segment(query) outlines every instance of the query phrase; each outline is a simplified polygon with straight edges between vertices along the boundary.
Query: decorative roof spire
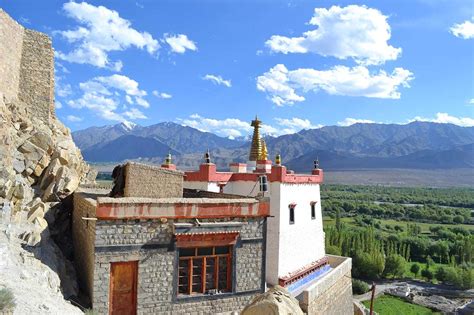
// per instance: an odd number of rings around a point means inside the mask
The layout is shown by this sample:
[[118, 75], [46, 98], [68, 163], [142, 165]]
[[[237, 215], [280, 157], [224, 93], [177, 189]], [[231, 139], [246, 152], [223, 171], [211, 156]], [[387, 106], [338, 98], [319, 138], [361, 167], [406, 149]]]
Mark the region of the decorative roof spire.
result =
[[262, 137], [261, 142], [261, 148], [262, 146], [260, 157], [259, 155], [259, 160], [267, 160], [268, 154], [266, 143], [264, 139]]
[[275, 158], [275, 164], [277, 165], [281, 165], [281, 155], [279, 154], [277, 154]]
[[251, 121], [251, 126], [254, 127], [254, 128], [251, 147], [249, 157], [249, 161], [257, 161], [261, 155], [262, 153], [262, 147], [260, 135], [259, 130], [261, 123], [261, 122], [256, 115], [255, 120]]
[[210, 164], [211, 163], [210, 152], [208, 148], [207, 150], [204, 157], [205, 161], [206, 164]]
[[317, 157], [315, 161], [314, 159], [314, 169], [319, 169], [319, 157]]
[[172, 163], [172, 157], [170, 151], [165, 159], [165, 163], [163, 164], [167, 165], [171, 165]]

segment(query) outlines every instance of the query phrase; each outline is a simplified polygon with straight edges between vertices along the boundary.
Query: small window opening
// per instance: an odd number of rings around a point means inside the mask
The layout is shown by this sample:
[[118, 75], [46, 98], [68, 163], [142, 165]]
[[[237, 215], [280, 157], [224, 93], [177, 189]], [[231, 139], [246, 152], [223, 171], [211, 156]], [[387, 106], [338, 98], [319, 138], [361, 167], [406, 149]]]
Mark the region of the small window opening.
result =
[[313, 221], [316, 217], [316, 204], [317, 203], [313, 202], [311, 204], [311, 218]]
[[294, 224], [295, 222], [295, 215], [294, 211], [295, 207], [294, 206], [290, 206], [289, 209], [289, 222], [290, 224]]

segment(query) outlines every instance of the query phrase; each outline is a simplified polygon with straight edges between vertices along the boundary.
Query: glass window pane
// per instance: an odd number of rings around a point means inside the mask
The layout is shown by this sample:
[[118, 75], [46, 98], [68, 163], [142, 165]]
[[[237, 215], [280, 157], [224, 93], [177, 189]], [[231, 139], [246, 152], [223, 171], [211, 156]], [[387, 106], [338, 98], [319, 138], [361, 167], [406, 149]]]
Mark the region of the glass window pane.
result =
[[198, 256], [208, 255], [212, 255], [213, 254], [212, 251], [213, 248], [211, 247], [204, 247], [202, 248], [198, 248]]
[[180, 248], [179, 251], [179, 256], [181, 257], [185, 257], [194, 256], [195, 254], [195, 248]]
[[203, 263], [203, 259], [201, 258], [197, 258], [193, 259], [193, 271], [192, 280], [192, 292], [195, 293], [203, 293], [202, 287], [202, 283]]
[[206, 293], [207, 291], [216, 289], [215, 279], [216, 277], [215, 266], [216, 268], [216, 258], [214, 258], [208, 257], [210, 258], [206, 258]]
[[218, 262], [219, 266], [218, 275], [218, 289], [220, 292], [224, 292], [228, 291], [227, 282], [227, 268], [231, 266], [227, 266], [227, 261], [228, 261], [226, 257], [220, 257]]
[[179, 261], [178, 274], [178, 293], [181, 294], [188, 294], [189, 292], [189, 260], [181, 260]]
[[219, 246], [221, 247], [216, 247], [215, 249], [215, 253], [216, 255], [225, 254], [229, 253], [229, 246]]

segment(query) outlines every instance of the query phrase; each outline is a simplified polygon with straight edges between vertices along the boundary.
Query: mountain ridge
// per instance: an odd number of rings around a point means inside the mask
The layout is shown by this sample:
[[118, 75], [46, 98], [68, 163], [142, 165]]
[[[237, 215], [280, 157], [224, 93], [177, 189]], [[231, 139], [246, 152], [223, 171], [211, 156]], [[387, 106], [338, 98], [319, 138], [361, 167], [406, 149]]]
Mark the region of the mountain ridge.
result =
[[[448, 168], [474, 167], [474, 127], [462, 127], [451, 124], [444, 124], [429, 122], [412, 122], [404, 125], [390, 124], [357, 123], [350, 126], [327, 126], [316, 129], [306, 129], [293, 134], [282, 135], [278, 137], [265, 136], [270, 160], [277, 153], [281, 154], [285, 165], [297, 170], [307, 169], [306, 165], [319, 155], [323, 166], [336, 169], [369, 167], [374, 168], [382, 167], [435, 168], [443, 166]], [[73, 133], [73, 139], [84, 153], [85, 158], [92, 162], [119, 162], [123, 160], [117, 158], [126, 156], [126, 159], [142, 159], [159, 164], [167, 153], [172, 152], [179, 166], [196, 167], [201, 161], [200, 157], [208, 148], [212, 153], [213, 159], [220, 168], [226, 168], [231, 161], [245, 162], [247, 158], [249, 142], [243, 138], [235, 140], [221, 137], [209, 132], [204, 132], [191, 127], [171, 122], [164, 122], [146, 126], [135, 125], [131, 128], [122, 124], [88, 128]], [[118, 151], [123, 153], [123, 147], [128, 148], [127, 154], [110, 154]], [[148, 149], [145, 144], [158, 147], [155, 151]], [[141, 145], [133, 143], [132, 139], [139, 141]], [[127, 135], [137, 137], [121, 138]], [[145, 138], [155, 140], [146, 142]]]

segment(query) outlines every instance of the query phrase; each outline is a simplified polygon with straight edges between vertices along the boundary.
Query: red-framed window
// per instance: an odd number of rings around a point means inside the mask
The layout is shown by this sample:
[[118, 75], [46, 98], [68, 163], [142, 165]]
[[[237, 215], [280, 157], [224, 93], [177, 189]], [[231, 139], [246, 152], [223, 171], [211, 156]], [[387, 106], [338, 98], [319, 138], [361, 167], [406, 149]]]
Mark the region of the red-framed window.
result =
[[232, 285], [232, 246], [193, 247], [179, 248], [178, 285], [178, 295], [209, 294], [214, 294], [226, 292], [230, 292]]

